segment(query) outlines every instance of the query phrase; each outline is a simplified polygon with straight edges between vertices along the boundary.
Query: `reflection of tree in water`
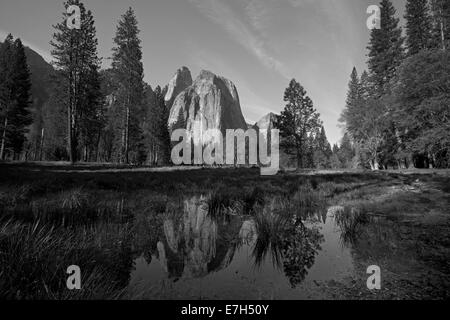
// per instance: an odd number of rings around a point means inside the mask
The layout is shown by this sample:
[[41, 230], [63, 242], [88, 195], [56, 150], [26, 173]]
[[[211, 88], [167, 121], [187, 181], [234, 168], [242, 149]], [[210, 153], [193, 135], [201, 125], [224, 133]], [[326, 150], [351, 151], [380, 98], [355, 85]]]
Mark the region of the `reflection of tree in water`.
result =
[[301, 224], [285, 231], [282, 241], [281, 250], [283, 258], [283, 269], [293, 288], [294, 287], [300, 284], [305, 278], [309, 269], [313, 266], [316, 255], [320, 249], [320, 244], [323, 240], [323, 237], [316, 228], [310, 229]]
[[404, 231], [409, 235], [413, 230], [411, 226], [403, 225], [394, 219], [381, 215], [376, 215], [373, 209], [355, 206], [353, 207], [338, 207], [334, 214], [335, 218], [335, 222], [341, 233], [341, 240], [343, 245], [352, 248], [352, 252], [356, 260], [374, 259], [375, 260], [385, 259], [389, 257], [396, 260], [401, 259], [410, 260], [417, 250], [417, 241], [405, 241], [403, 234]]
[[335, 223], [339, 228], [341, 232], [340, 237], [343, 245], [348, 246], [357, 245], [364, 232], [366, 225], [370, 223], [373, 219], [365, 212], [358, 208], [342, 207], [332, 207], [330, 210], [334, 211]]
[[276, 209], [277, 205], [273, 201], [272, 204], [259, 210], [255, 217], [255, 226], [258, 237], [254, 245], [253, 254], [255, 260], [255, 264], [259, 266], [264, 262], [270, 251], [274, 265], [283, 270], [285, 274], [288, 278], [293, 288], [299, 285], [305, 278], [309, 269], [313, 266], [316, 255], [320, 249], [320, 244], [324, 239], [316, 227], [307, 228], [303, 223], [300, 214], [297, 214], [285, 207], [281, 211]]

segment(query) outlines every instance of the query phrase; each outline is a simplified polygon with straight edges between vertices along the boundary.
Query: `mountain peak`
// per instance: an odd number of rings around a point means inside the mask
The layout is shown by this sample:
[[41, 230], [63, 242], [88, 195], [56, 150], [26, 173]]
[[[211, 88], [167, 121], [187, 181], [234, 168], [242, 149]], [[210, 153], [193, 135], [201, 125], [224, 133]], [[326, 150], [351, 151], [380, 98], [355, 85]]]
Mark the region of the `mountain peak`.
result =
[[193, 84], [192, 76], [190, 70], [184, 66], [178, 69], [173, 77], [170, 81], [168, 85], [168, 89], [166, 94], [165, 99], [169, 108], [171, 107], [174, 101], [178, 94], [188, 87]]

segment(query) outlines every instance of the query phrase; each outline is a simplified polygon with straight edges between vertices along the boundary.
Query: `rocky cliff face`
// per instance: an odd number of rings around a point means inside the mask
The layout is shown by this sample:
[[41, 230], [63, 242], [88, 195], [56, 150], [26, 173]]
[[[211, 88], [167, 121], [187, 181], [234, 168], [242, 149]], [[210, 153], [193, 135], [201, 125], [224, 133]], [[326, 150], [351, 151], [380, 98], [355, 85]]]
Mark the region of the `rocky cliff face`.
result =
[[165, 96], [166, 105], [170, 109], [172, 106], [174, 101], [179, 94], [188, 87], [192, 85], [193, 81], [190, 71], [187, 67], [183, 67], [178, 70], [170, 81], [167, 87], [167, 92]]
[[275, 128], [275, 125], [277, 117], [278, 116], [273, 113], [269, 113], [258, 121], [253, 127], [256, 130], [263, 129], [267, 130], [271, 130]]
[[[201, 71], [199, 75], [193, 83], [177, 95], [171, 108], [168, 124], [171, 131], [182, 128], [188, 130], [192, 137], [198, 136], [210, 129], [220, 129], [224, 134], [227, 129], [247, 129], [247, 125], [242, 113], [238, 93], [236, 87], [231, 81], [222, 77], [216, 75], [209, 71]], [[209, 142], [202, 139], [203, 144]], [[200, 142], [193, 140], [196, 144]]]

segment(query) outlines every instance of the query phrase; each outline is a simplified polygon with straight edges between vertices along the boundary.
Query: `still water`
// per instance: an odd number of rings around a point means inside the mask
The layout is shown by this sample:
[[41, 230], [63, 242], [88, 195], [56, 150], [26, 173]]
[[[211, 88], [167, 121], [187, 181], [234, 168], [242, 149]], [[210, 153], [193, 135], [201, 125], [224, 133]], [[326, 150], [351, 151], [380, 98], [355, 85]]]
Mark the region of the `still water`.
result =
[[[190, 299], [299, 299], [316, 298], [319, 285], [328, 281], [339, 281], [353, 274], [355, 268], [351, 252], [352, 246], [343, 234], [342, 221], [337, 221], [336, 215], [343, 212], [343, 207], [330, 207], [289, 218], [281, 218], [277, 211], [277, 205], [274, 201], [261, 207], [258, 216], [247, 216], [228, 214], [217, 217], [210, 215], [203, 196], [197, 196], [183, 200], [178, 209], [166, 215], [156, 223], [152, 221], [152, 230], [158, 230], [152, 240], [152, 245], [134, 259], [127, 292], [135, 298]], [[137, 239], [146, 237], [145, 232], [137, 232]]]

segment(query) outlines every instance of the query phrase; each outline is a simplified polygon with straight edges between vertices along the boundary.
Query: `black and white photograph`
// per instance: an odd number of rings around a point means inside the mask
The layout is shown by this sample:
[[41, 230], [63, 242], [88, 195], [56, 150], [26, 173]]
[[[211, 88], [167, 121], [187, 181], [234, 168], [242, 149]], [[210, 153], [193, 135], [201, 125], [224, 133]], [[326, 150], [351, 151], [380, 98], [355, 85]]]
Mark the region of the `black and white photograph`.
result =
[[0, 301], [179, 301], [169, 311], [179, 319], [198, 318], [262, 319], [278, 312], [271, 303], [286, 301], [298, 308], [309, 301], [444, 301], [450, 299], [450, 0], [0, 0]]

